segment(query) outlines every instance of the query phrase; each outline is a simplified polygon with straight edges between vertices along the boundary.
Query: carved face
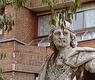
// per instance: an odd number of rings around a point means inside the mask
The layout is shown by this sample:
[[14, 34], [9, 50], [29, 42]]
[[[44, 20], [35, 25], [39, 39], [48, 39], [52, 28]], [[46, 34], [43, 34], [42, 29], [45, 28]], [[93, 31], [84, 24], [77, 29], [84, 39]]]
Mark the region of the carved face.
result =
[[54, 31], [53, 36], [53, 41], [56, 47], [68, 47], [66, 46], [70, 45], [70, 31], [65, 29], [63, 32], [61, 29], [58, 29]]

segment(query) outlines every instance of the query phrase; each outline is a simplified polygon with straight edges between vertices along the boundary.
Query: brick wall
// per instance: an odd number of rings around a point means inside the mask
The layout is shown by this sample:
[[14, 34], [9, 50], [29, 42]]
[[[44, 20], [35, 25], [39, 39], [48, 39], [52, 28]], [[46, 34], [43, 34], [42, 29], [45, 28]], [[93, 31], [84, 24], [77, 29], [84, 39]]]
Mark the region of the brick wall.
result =
[[[9, 42], [5, 43], [0, 43], [0, 51], [4, 53], [6, 53], [6, 58], [0, 61], [0, 64], [3, 64], [1, 65], [0, 66], [1, 68], [2, 66], [3, 70], [14, 70], [12, 69], [23, 71], [38, 72], [39, 72], [40, 68], [42, 64], [46, 58], [47, 53], [46, 52], [46, 48], [33, 46], [27, 46], [19, 44], [15, 42], [15, 46], [13, 46], [14, 44], [14, 42]], [[15, 64], [15, 68], [13, 68], [13, 66], [11, 65]], [[15, 49], [13, 48], [16, 47]]]
[[13, 80], [13, 76], [14, 77], [12, 72], [8, 73], [3, 73], [3, 75], [6, 79], [7, 80]]
[[[37, 24], [36, 20], [37, 22], [37, 17], [29, 10], [25, 8], [21, 8], [20, 11], [17, 12], [16, 24], [15, 33], [15, 37], [20, 40], [24, 42], [29, 43], [34, 37], [34, 33], [35, 35], [36, 37], [36, 34], [35, 32], [37, 31], [34, 31], [36, 27], [37, 28]], [[37, 30], [38, 29], [36, 29], [36, 30]]]
[[46, 54], [47, 56], [46, 52], [46, 48], [34, 46], [28, 46], [16, 44], [17, 45], [15, 54], [16, 58], [15, 56], [16, 66], [16, 70], [28, 71], [35, 72], [39, 72], [40, 68], [42, 64], [46, 58]]
[[23, 73], [16, 72], [15, 75], [15, 80], [35, 80], [35, 74]]
[[[5, 14], [9, 14], [7, 15], [11, 14], [14, 21], [15, 21], [16, 17], [15, 14], [16, 16], [15, 10], [10, 6], [6, 6], [5, 10]], [[12, 31], [9, 32], [9, 33], [6, 31], [4, 31], [3, 39], [9, 39], [14, 37], [15, 35], [15, 27], [13, 27]]]
[[[42, 63], [45, 61], [47, 53], [46, 55], [46, 48], [34, 46], [23, 45], [18, 43], [19, 42], [13, 41], [10, 42], [8, 42], [0, 43], [0, 51], [3, 51], [1, 52], [6, 53], [6, 58], [2, 60], [0, 60], [0, 65], [1, 63], [0, 68], [1, 68], [3, 69], [5, 77], [8, 79], [6, 80], [11, 80], [13, 77], [13, 80], [15, 79], [16, 80], [28, 80], [32, 79], [30, 80], [35, 80], [35, 73], [38, 73], [40, 70]], [[14, 70], [17, 72], [12, 72], [12, 70]]]
[[15, 38], [24, 42], [28, 43], [34, 38], [37, 36], [37, 24], [38, 26], [37, 22], [37, 18], [34, 13], [30, 11], [30, 10], [25, 8], [21, 8], [21, 9], [17, 11], [12, 8], [11, 6], [7, 6], [5, 10], [6, 15], [7, 14], [11, 14], [10, 13], [14, 16], [13, 18], [15, 22], [15, 24], [12, 31], [9, 32], [11, 33], [4, 32], [4, 39], [6, 39]]
[[0, 52], [5, 53], [3, 54], [7, 54], [6, 55], [5, 59], [1, 60], [0, 61], [0, 69], [1, 67], [4, 71], [7, 70], [12, 70], [13, 56], [12, 54], [14, 49], [14, 42], [6, 42], [4, 43], [0, 43]]
[[6, 79], [7, 80], [35, 80], [35, 74], [24, 73], [18, 72], [9, 72], [7, 73], [3, 73], [3, 74]]
[[[2, 67], [4, 71], [14, 70], [18, 71], [22, 71], [20, 72], [7, 72], [3, 74], [7, 77], [7, 80], [10, 80], [10, 78], [15, 78], [15, 80], [27, 80], [31, 79], [35, 80], [35, 74], [32, 74], [28, 72], [37, 73], [40, 71], [40, 68], [43, 62], [45, 61], [46, 57], [52, 53], [53, 53], [51, 49], [47, 48], [40, 47], [34, 46], [22, 45], [15, 41], [11, 42], [0, 43], [0, 51], [3, 51], [1, 52], [6, 53], [6, 57], [5, 59], [0, 61], [0, 65], [1, 63], [0, 67]], [[91, 47], [95, 48], [95, 44], [94, 46], [95, 41], [94, 39], [92, 40], [79, 42], [79, 45], [77, 46], [88, 47], [86, 46]], [[15, 68], [13, 68], [12, 64], [15, 64]]]

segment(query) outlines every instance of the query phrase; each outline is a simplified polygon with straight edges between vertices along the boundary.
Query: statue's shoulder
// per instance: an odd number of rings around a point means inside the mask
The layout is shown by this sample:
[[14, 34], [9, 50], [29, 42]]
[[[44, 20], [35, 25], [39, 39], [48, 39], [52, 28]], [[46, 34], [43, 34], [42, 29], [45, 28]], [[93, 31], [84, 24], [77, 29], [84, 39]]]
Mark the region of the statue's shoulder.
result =
[[85, 47], [76, 47], [75, 49], [74, 47], [72, 53], [68, 55], [66, 63], [71, 66], [76, 67], [80, 66], [80, 65], [84, 64], [89, 61], [93, 59], [95, 59], [95, 48]]
[[80, 52], [95, 52], [95, 48], [87, 47], [77, 47], [76, 46], [75, 51]]
[[71, 52], [68, 54], [67, 58], [70, 57], [74, 56], [75, 55], [79, 55], [81, 53], [86, 52], [90, 52], [88, 53], [93, 52], [95, 52], [95, 48], [87, 47], [76, 47], [74, 48], [73, 48]]

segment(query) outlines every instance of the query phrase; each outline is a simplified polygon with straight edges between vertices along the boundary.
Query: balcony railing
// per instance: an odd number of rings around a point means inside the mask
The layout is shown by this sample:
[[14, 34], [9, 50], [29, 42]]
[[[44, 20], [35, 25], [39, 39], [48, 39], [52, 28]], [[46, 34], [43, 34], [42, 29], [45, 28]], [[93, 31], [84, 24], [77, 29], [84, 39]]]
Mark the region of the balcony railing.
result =
[[[42, 3], [42, 0], [29, 0], [28, 5], [27, 3], [27, 7], [35, 11], [36, 11], [40, 12], [39, 11], [44, 8], [48, 6], [47, 5]], [[59, 8], [63, 8], [61, 7], [64, 5], [59, 5], [60, 4], [64, 3], [62, 2], [70, 3], [70, 5], [73, 0], [57, 0], [57, 1], [59, 6], [62, 6]], [[82, 0], [83, 4], [85, 2], [95, 1], [95, 0]], [[42, 10], [44, 11], [46, 9]], [[37, 9], [41, 9], [39, 10]]]
[[[42, 0], [32, 0], [31, 3], [31, 7], [36, 7], [34, 8], [38, 7], [42, 7], [47, 5], [45, 4], [44, 3], [43, 5]], [[71, 0], [57, 0], [58, 3], [61, 3], [65, 1], [67, 2], [68, 1], [73, 1]]]
[[[27, 3], [26, 7], [27, 7], [33, 11], [36, 12], [44, 11], [47, 10], [45, 11], [49, 10], [49, 7], [47, 7], [47, 4], [43, 4], [42, 1], [43, 0], [31, 0], [27, 1]], [[57, 2], [58, 4], [62, 4], [62, 2], [66, 2], [66, 3], [74, 1], [72, 0], [57, 0]], [[61, 6], [63, 5], [58, 5], [60, 6]]]

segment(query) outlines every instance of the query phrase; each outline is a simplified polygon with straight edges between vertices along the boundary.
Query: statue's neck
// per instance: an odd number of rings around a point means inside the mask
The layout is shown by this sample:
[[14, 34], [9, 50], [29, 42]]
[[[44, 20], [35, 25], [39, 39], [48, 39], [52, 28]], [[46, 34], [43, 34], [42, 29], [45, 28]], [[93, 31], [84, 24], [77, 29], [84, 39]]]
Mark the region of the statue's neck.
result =
[[69, 55], [70, 52], [72, 52], [72, 47], [68, 46], [59, 50], [59, 54], [63, 55], [64, 57], [64, 58], [68, 55]]
[[59, 53], [64, 52], [65, 50], [65, 52], [69, 50], [70, 49], [72, 49], [72, 47], [68, 46], [64, 47], [63, 49], [63, 47], [58, 49]]

